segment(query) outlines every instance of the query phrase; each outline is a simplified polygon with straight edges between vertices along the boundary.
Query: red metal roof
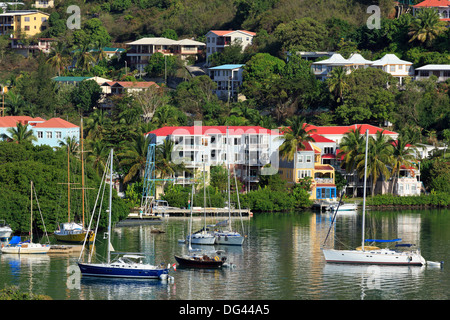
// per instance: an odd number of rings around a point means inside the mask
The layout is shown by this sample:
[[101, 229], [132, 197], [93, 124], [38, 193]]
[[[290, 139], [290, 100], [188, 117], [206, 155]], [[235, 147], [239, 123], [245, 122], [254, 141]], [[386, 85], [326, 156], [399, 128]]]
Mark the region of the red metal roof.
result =
[[[364, 133], [368, 129], [371, 135], [383, 130], [382, 128], [366, 124], [357, 124], [346, 126], [317, 126], [306, 124], [308, 130], [315, 129], [314, 134], [319, 135], [332, 135], [334, 134], [338, 135], [342, 135], [348, 132], [352, 129], [358, 128], [361, 133]], [[384, 134], [396, 134], [398, 133], [388, 130], [384, 130]]]
[[419, 3], [413, 6], [413, 7], [417, 8], [430, 7], [445, 7], [450, 6], [450, 0], [426, 0], [424, 1]]
[[108, 85], [112, 87], [115, 86], [120, 86], [126, 88], [146, 88], [155, 85], [158, 87], [159, 87], [155, 82], [151, 81], [147, 82], [131, 81], [112, 81], [110, 82], [106, 82], [102, 84], [104, 85]]
[[311, 136], [314, 140], [314, 142], [328, 142], [335, 143], [335, 141], [329, 139], [317, 134], [312, 134]]
[[67, 121], [60, 118], [52, 118], [42, 123], [38, 123], [33, 127], [40, 128], [77, 128], [79, 127]]
[[250, 35], [255, 36], [256, 34], [257, 33], [245, 30], [211, 30], [209, 31], [219, 36], [223, 36], [233, 32], [238, 31], [249, 34]]
[[[35, 118], [33, 118], [29, 116], [3, 116], [5, 117], [0, 117], [0, 127], [16, 127], [18, 122], [22, 123], [23, 124], [28, 124], [29, 122], [35, 122], [39, 121], [40, 122], [44, 122], [45, 120], [39, 117]], [[29, 124], [32, 125], [31, 123]]]
[[[180, 135], [206, 135], [215, 134], [219, 133], [226, 136], [227, 130], [227, 126], [177, 126], [175, 127], [163, 127], [149, 132], [146, 134], [154, 134], [157, 136]], [[267, 129], [259, 126], [228, 126], [228, 134], [231, 135], [254, 134], [261, 134], [278, 135], [282, 134], [274, 130]]]

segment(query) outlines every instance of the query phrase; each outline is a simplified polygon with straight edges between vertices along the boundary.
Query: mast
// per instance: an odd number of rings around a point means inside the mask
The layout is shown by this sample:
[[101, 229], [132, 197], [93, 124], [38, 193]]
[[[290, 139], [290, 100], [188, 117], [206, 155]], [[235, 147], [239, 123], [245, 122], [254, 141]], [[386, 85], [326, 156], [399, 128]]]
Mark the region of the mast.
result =
[[112, 198], [112, 186], [113, 182], [112, 180], [113, 160], [113, 149], [111, 149], [110, 154], [110, 182], [109, 203], [108, 230], [108, 236], [107, 255], [107, 261], [108, 265], [110, 263], [111, 245], [111, 218]]
[[227, 125], [226, 138], [226, 155], [227, 169], [227, 173], [228, 193], [228, 210], [229, 216], [228, 223], [230, 232], [231, 230], [231, 201], [230, 192], [231, 194], [230, 187], [230, 177], [229, 158], [229, 154], [228, 150], [229, 142], [228, 127]]
[[70, 222], [70, 158], [69, 147], [69, 143], [67, 143], [67, 160], [68, 166], [67, 164], [68, 174], [68, 222]]
[[32, 232], [33, 216], [33, 204], [32, 200], [33, 196], [33, 183], [34, 182], [30, 181], [31, 188], [30, 199], [31, 204], [30, 225], [30, 243], [32, 243], [32, 239], [33, 235]]
[[363, 210], [362, 229], [362, 251], [364, 251], [365, 225], [365, 209], [366, 199], [366, 195], [367, 169], [368, 146], [368, 144], [369, 131], [367, 128], [366, 133], [366, 139], [365, 158], [365, 162], [364, 177], [364, 181], [363, 200]]
[[206, 233], [206, 188], [205, 171], [205, 159], [203, 159], [203, 175], [204, 193], [204, 206], [203, 204], [204, 210], [204, 227]]
[[192, 251], [191, 242], [192, 244], [192, 222], [193, 208], [194, 190], [195, 192], [194, 184], [192, 184], [192, 190], [191, 199], [190, 212], [191, 218], [190, 216], [189, 233], [189, 251]]
[[84, 180], [84, 160], [83, 141], [83, 119], [81, 116], [81, 160], [82, 180], [82, 225], [84, 229], [85, 223], [84, 219], [85, 207], [85, 199]]

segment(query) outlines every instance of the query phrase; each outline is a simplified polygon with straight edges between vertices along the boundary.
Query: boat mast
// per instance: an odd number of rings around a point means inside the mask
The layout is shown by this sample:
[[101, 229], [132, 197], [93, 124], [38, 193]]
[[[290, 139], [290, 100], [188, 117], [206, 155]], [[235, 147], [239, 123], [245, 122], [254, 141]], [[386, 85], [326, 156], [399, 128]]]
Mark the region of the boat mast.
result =
[[68, 166], [67, 164], [68, 172], [68, 207], [68, 222], [70, 222], [70, 158], [69, 145], [69, 141], [67, 141], [67, 160]]
[[82, 225], [84, 229], [85, 223], [84, 219], [85, 207], [85, 199], [84, 180], [84, 160], [83, 141], [83, 118], [81, 118], [81, 160], [82, 180]]
[[108, 236], [107, 255], [107, 261], [108, 265], [110, 263], [111, 245], [111, 218], [112, 198], [112, 186], [113, 182], [112, 180], [113, 160], [113, 149], [111, 149], [110, 154], [110, 181], [109, 204], [108, 231]]
[[30, 181], [31, 188], [30, 199], [31, 204], [30, 225], [30, 243], [32, 243], [32, 239], [33, 235], [32, 232], [33, 216], [33, 204], [32, 200], [33, 196], [33, 183], [34, 182]]
[[226, 138], [226, 155], [227, 171], [228, 191], [228, 206], [229, 220], [228, 218], [229, 229], [231, 232], [231, 205], [230, 192], [231, 194], [230, 187], [230, 177], [229, 158], [229, 154], [228, 150], [229, 142], [228, 127], [227, 125]]
[[369, 131], [367, 128], [366, 133], [366, 138], [365, 157], [365, 162], [364, 177], [364, 181], [363, 200], [363, 210], [362, 229], [362, 251], [364, 251], [365, 225], [365, 213], [366, 197], [366, 193], [367, 173], [367, 167], [368, 147], [368, 143]]

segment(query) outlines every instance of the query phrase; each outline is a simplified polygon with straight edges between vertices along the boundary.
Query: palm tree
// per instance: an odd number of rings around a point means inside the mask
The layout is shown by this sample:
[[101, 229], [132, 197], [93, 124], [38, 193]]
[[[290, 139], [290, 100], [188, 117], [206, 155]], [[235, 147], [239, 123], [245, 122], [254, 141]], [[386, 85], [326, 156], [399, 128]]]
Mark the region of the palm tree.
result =
[[290, 161], [294, 160], [297, 151], [305, 148], [304, 142], [309, 141], [315, 141], [310, 135], [317, 130], [313, 129], [308, 130], [304, 118], [298, 116], [294, 116], [290, 119], [287, 119], [287, 127], [283, 127], [283, 134], [282, 138], [284, 141], [279, 149], [282, 159]]
[[156, 158], [156, 168], [159, 174], [160, 178], [164, 179], [168, 177], [174, 177], [175, 173], [185, 171], [186, 169], [183, 162], [177, 161], [173, 161], [172, 156], [174, 149], [174, 141], [169, 139], [165, 139], [163, 143], [156, 146], [155, 154]]
[[109, 150], [110, 150], [104, 142], [100, 140], [93, 140], [87, 139], [86, 142], [88, 149], [86, 152], [87, 153], [86, 162], [91, 164], [93, 169], [100, 174], [105, 168], [107, 158], [109, 154]]
[[76, 62], [75, 66], [83, 71], [87, 71], [89, 72], [92, 66], [93, 65], [94, 65], [96, 61], [90, 49], [90, 45], [88, 43], [84, 43], [84, 44], [79, 45], [76, 51], [75, 52]]
[[123, 181], [125, 185], [127, 183], [137, 176], [141, 178], [144, 177], [148, 146], [150, 141], [144, 134], [138, 134], [133, 142], [125, 147], [123, 151], [118, 154], [118, 156], [121, 160], [119, 165], [128, 167], [128, 172], [125, 176]]
[[8, 114], [11, 115], [17, 115], [21, 114], [21, 110], [25, 107], [26, 103], [23, 97], [23, 96], [18, 93], [15, 93], [11, 90], [6, 93], [5, 98], [5, 103], [8, 107]]
[[75, 155], [78, 153], [79, 145], [78, 140], [74, 137], [72, 137], [68, 136], [64, 141], [60, 141], [59, 144], [60, 147], [68, 147], [69, 149], [69, 153], [73, 155]]
[[331, 71], [330, 75], [331, 75], [329, 79], [327, 79], [328, 86], [330, 92], [334, 93], [334, 95], [336, 99], [336, 101], [342, 103], [345, 90], [347, 90], [349, 86], [346, 81], [347, 77], [347, 72], [345, 68], [341, 67], [336, 67]]
[[[397, 193], [398, 195], [398, 183], [400, 170], [402, 166], [408, 167], [415, 167], [415, 148], [408, 145], [408, 140], [403, 138], [402, 136], [399, 136], [396, 141], [393, 142], [392, 165], [391, 176], [396, 176]], [[391, 193], [393, 193], [394, 184], [393, 182]]]
[[56, 69], [58, 73], [58, 76], [60, 76], [61, 72], [69, 63], [69, 59], [67, 55], [68, 53], [67, 47], [65, 46], [64, 42], [60, 41], [58, 41], [52, 48], [49, 54], [49, 58], [47, 59], [47, 63], [49, 63], [52, 67]]
[[439, 14], [437, 10], [433, 8], [425, 8], [420, 10], [417, 14], [415, 18], [412, 22], [410, 28], [410, 32], [408, 33], [411, 37], [410, 42], [417, 40], [424, 44], [430, 48], [434, 40], [437, 37], [446, 30], [446, 26], [445, 22], [441, 21]]
[[[392, 163], [392, 153], [393, 147], [387, 137], [383, 134], [384, 130], [382, 131], [378, 131], [375, 138], [369, 137], [369, 146], [367, 161], [367, 174], [371, 177], [372, 185], [371, 193], [373, 198], [377, 180], [382, 174], [386, 179], [389, 179], [391, 173], [387, 167]], [[356, 166], [357, 171], [360, 178], [364, 177], [365, 155], [365, 144], [364, 144], [359, 155], [356, 158], [357, 165]]]
[[110, 119], [107, 117], [107, 113], [100, 109], [96, 109], [94, 112], [93, 111], [87, 120], [86, 130], [87, 128], [87, 136], [85, 136], [89, 139], [94, 139], [92, 140], [101, 139], [103, 136], [103, 131], [106, 124], [110, 123]]
[[175, 107], [168, 105], [164, 105], [159, 107], [155, 110], [152, 120], [152, 123], [155, 123], [158, 128], [165, 126], [173, 126], [178, 125], [178, 119], [176, 115], [177, 111]]
[[18, 122], [16, 128], [8, 128], [7, 130], [8, 134], [3, 133], [0, 137], [7, 140], [10, 140], [17, 143], [30, 143], [34, 141], [37, 141], [37, 137], [34, 134], [33, 130], [28, 130], [28, 124], [24, 125], [21, 124], [23, 123]]
[[365, 139], [363, 135], [358, 128], [354, 128], [347, 132], [343, 137], [340, 143], [340, 149], [337, 155], [339, 158], [343, 157], [342, 165], [345, 169], [347, 173], [351, 172], [355, 169], [356, 165], [356, 157], [362, 153], [362, 149], [365, 144]]

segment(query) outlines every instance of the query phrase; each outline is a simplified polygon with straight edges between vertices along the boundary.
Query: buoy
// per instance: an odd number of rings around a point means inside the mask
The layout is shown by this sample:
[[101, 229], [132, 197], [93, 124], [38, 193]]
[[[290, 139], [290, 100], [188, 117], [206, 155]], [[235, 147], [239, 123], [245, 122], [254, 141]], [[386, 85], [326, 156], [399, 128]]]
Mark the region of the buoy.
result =
[[427, 266], [442, 267], [444, 262], [443, 261], [439, 262], [430, 261], [426, 261]]

